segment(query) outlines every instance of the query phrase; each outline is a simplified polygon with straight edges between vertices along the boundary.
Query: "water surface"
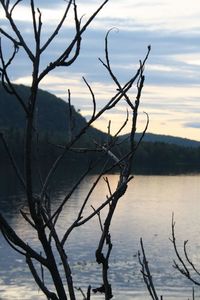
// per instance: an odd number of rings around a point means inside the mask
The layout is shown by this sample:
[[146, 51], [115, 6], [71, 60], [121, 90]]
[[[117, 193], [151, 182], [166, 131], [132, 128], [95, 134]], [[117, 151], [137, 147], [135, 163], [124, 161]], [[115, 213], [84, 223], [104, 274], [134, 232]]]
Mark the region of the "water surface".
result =
[[[200, 256], [200, 243], [199, 239], [200, 227], [200, 176], [136, 176], [130, 183], [126, 195], [121, 199], [113, 221], [111, 229], [113, 248], [110, 265], [110, 279], [113, 285], [114, 299], [137, 300], [150, 299], [141, 277], [137, 254], [140, 247], [139, 240], [143, 238], [147, 255], [154, 280], [156, 286], [165, 299], [191, 299], [191, 293], [192, 285], [176, 271], [172, 267], [174, 255], [173, 247], [169, 239], [171, 235], [171, 225], [172, 211], [175, 215], [177, 242], [180, 248], [185, 240], [189, 240], [189, 252], [192, 260], [199, 266]], [[94, 287], [101, 285], [100, 268], [95, 261], [95, 253], [100, 233], [100, 228], [97, 217], [81, 228], [74, 230], [67, 244], [75, 285], [84, 289], [90, 284]], [[24, 258], [11, 249], [0, 234], [0, 297], [5, 300], [14, 300], [18, 299], [31, 300], [44, 300], [45, 298], [38, 290], [24, 262]], [[0, 199], [0, 207], [17, 232], [32, 245], [37, 248], [38, 246], [36, 237], [25, 224], [18, 212], [19, 208], [26, 207], [23, 193], [18, 189], [13, 196], [8, 187]], [[60, 233], [64, 232], [65, 228], [74, 220], [85, 195], [95, 179], [95, 175], [87, 177], [65, 207], [58, 225]], [[83, 216], [87, 216], [92, 210], [91, 203], [95, 208], [103, 201], [108, 193], [107, 186], [103, 178], [91, 199]], [[72, 179], [68, 182], [62, 182], [52, 192], [53, 209], [55, 209], [72, 185]], [[108, 175], [110, 183], [113, 188], [117, 183], [117, 175]], [[102, 296], [97, 295], [93, 299], [103, 299]], [[83, 299], [80, 295], [77, 299]], [[197, 296], [199, 290], [196, 288]]]

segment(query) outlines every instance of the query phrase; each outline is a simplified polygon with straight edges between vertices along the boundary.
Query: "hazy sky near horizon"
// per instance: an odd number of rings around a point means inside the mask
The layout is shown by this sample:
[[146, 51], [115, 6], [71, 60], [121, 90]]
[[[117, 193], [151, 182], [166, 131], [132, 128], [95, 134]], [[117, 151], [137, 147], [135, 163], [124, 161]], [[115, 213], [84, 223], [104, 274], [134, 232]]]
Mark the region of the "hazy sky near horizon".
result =
[[[148, 112], [150, 119], [149, 132], [174, 135], [200, 140], [200, 0], [143, 0], [110, 0], [99, 14], [83, 37], [81, 53], [74, 65], [66, 69], [62, 68], [53, 72], [42, 81], [40, 87], [66, 100], [68, 87], [71, 91], [73, 104], [86, 117], [90, 115], [92, 110], [92, 102], [90, 94], [82, 79], [84, 75], [94, 90], [99, 108], [116, 92], [116, 87], [99, 61], [98, 57], [104, 58], [104, 38], [109, 29], [114, 28], [109, 37], [109, 44], [111, 64], [122, 85], [133, 76], [139, 65], [139, 60], [144, 58], [149, 44], [152, 48], [145, 70], [146, 79], [141, 102], [138, 126], [138, 132], [145, 127], [145, 115], [143, 111]], [[55, 27], [66, 5], [65, 1], [39, 0], [35, 3], [41, 8], [43, 23], [43, 40], [47, 39]], [[42, 58], [42, 68], [52, 60], [64, 48], [73, 32], [74, 21], [70, 15], [60, 34]], [[33, 47], [32, 30], [30, 19], [30, 1], [23, 0], [13, 14], [30, 47]], [[12, 80], [17, 83], [30, 84], [31, 78], [31, 67], [27, 62], [24, 53], [19, 51], [14, 66], [10, 70]], [[112, 127], [114, 133], [126, 117], [126, 110], [123, 101], [112, 114], [110, 112], [95, 125], [106, 132], [108, 120], [112, 119]], [[79, 16], [84, 15], [83, 23], [90, 15], [103, 1], [97, 0], [77, 1]], [[0, 26], [7, 30], [7, 23], [4, 18], [3, 11], [0, 7]], [[6, 56], [10, 52], [4, 38], [2, 42], [6, 47]], [[134, 88], [132, 94], [134, 100], [135, 92]]]

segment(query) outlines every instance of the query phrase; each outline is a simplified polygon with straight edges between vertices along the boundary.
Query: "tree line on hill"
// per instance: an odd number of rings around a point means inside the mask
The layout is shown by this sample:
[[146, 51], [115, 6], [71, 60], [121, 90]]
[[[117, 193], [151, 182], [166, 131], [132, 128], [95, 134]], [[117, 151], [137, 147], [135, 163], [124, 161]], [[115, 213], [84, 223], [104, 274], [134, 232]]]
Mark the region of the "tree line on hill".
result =
[[[74, 108], [64, 101], [45, 91], [40, 90], [37, 111], [37, 118], [35, 125], [37, 133], [35, 141], [35, 157], [43, 163], [44, 167], [53, 162], [68, 139], [70, 130], [76, 135], [85, 124], [85, 120]], [[135, 174], [168, 174], [191, 173], [200, 172], [200, 149], [198, 142], [185, 140], [178, 138], [159, 136], [148, 134], [147, 135], [134, 155], [133, 166], [133, 170]], [[17, 160], [23, 162], [24, 140], [24, 132], [26, 120], [21, 109], [13, 98], [13, 96], [6, 93], [0, 83], [0, 130], [3, 134], [11, 152]], [[103, 151], [93, 152], [97, 145], [102, 145], [112, 138], [106, 134], [92, 127], [91, 126], [76, 146], [76, 149], [67, 153], [64, 162], [70, 166], [80, 168], [80, 166], [86, 167], [97, 156], [104, 155]], [[114, 147], [110, 149], [117, 157], [123, 156], [128, 146], [126, 135], [119, 137], [119, 145], [116, 143]], [[0, 146], [0, 158], [2, 164], [9, 160], [8, 154], [5, 150], [5, 146], [1, 141]], [[28, 99], [29, 88], [18, 84], [17, 89], [23, 95], [24, 99]], [[68, 119], [73, 117], [74, 127], [70, 129]], [[140, 138], [138, 133], [136, 139]]]

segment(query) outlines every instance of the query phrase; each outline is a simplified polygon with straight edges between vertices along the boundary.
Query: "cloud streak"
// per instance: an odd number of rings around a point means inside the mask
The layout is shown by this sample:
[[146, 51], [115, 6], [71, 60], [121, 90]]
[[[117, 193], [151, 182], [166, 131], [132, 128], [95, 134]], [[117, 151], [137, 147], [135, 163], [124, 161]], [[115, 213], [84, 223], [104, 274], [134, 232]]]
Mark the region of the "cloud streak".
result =
[[[67, 69], [56, 70], [41, 83], [41, 87], [67, 100], [67, 89], [71, 88], [75, 106], [80, 109], [85, 116], [90, 114], [91, 99], [87, 89], [82, 80], [82, 76], [86, 77], [96, 93], [99, 108], [117, 89], [110, 79], [105, 69], [99, 61], [98, 57], [104, 58], [104, 40], [106, 32], [112, 27], [116, 27], [120, 30], [114, 30], [110, 33], [109, 40], [110, 58], [113, 70], [123, 84], [135, 73], [139, 65], [139, 60], [145, 56], [148, 44], [152, 45], [152, 50], [145, 69], [146, 78], [141, 107], [141, 122], [139, 119], [139, 128], [143, 127], [145, 120], [143, 116], [143, 109], [150, 114], [150, 130], [156, 133], [171, 134], [200, 140], [200, 136], [196, 124], [197, 115], [200, 111], [200, 50], [199, 46], [200, 34], [200, 3], [195, 0], [185, 1], [163, 0], [141, 1], [123, 0], [111, 0], [100, 13], [89, 29], [83, 36], [81, 53], [74, 65]], [[42, 37], [43, 42], [47, 39], [55, 27], [62, 14], [67, 2], [48, 0], [41, 1], [37, 0], [35, 5], [41, 7], [44, 29]], [[70, 13], [69, 20], [56, 38], [54, 46], [48, 48], [46, 54], [42, 57], [41, 70], [53, 60], [66, 46], [73, 34], [74, 20]], [[10, 68], [11, 79], [18, 83], [29, 84], [31, 79], [31, 65], [27, 62], [25, 54], [19, 50], [14, 66]], [[22, 6], [16, 9], [15, 16], [29, 46], [34, 50], [34, 43], [32, 27], [30, 20], [30, 8], [28, 2], [23, 1]], [[83, 15], [83, 23], [96, 8], [101, 4], [101, 0], [92, 0], [84, 1], [78, 0], [79, 17]], [[124, 107], [122, 102], [113, 115], [108, 114], [107, 118], [112, 118], [115, 129], [123, 113]], [[0, 19], [2, 28], [9, 28], [1, 11]], [[5, 55], [9, 56], [10, 45], [3, 39], [6, 50]], [[105, 120], [98, 123], [98, 128], [105, 128]], [[133, 102], [135, 96], [133, 92]]]

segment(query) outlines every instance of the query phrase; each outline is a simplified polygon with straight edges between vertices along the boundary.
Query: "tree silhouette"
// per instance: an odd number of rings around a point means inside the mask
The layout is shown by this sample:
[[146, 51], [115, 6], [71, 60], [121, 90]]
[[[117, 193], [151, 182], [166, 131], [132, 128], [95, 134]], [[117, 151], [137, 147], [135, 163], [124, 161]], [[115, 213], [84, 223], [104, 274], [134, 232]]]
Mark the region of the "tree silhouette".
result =
[[[11, 30], [7, 31], [0, 27], [0, 32], [4, 39], [8, 40], [12, 46], [12, 55], [7, 59], [5, 55], [6, 50], [1, 44], [0, 49], [0, 68], [2, 84], [7, 93], [14, 95], [16, 100], [23, 110], [26, 118], [25, 146], [24, 155], [24, 174], [20, 169], [9, 147], [5, 135], [1, 133], [1, 140], [6, 150], [16, 174], [25, 191], [28, 205], [28, 212], [20, 210], [21, 217], [25, 220], [32, 231], [36, 233], [40, 249], [36, 250], [35, 245], [28, 244], [26, 240], [23, 240], [2, 214], [0, 214], [0, 228], [3, 235], [11, 247], [25, 257], [26, 262], [38, 286], [48, 299], [57, 300], [76, 299], [76, 290], [73, 283], [73, 277], [71, 272], [66, 243], [73, 230], [82, 226], [97, 216], [101, 227], [101, 233], [96, 251], [96, 262], [102, 266], [102, 286], [93, 290], [104, 294], [106, 299], [111, 299], [113, 294], [108, 272], [112, 243], [110, 232], [111, 222], [119, 201], [126, 191], [129, 181], [133, 178], [131, 174], [132, 159], [140, 141], [135, 144], [135, 136], [139, 105], [143, 86], [145, 78], [144, 73], [144, 67], [150, 51], [150, 45], [143, 61], [139, 62], [138, 71], [124, 84], [120, 83], [112, 70], [109, 57], [108, 43], [109, 31], [105, 36], [105, 60], [100, 60], [116, 87], [116, 92], [101, 109], [97, 110], [95, 93], [87, 80], [83, 78], [92, 101], [93, 110], [90, 118], [84, 127], [74, 134], [72, 113], [68, 115], [69, 129], [67, 141], [49, 169], [48, 173], [43, 179], [41, 175], [41, 189], [37, 193], [34, 181], [35, 173], [35, 155], [34, 151], [38, 136], [36, 114], [39, 86], [43, 78], [52, 71], [61, 67], [68, 67], [74, 63], [80, 53], [83, 34], [99, 12], [103, 9], [108, 0], [102, 2], [95, 12], [82, 24], [83, 20], [79, 17], [77, 4], [75, 0], [68, 1], [62, 18], [47, 40], [43, 42], [41, 37], [43, 28], [42, 17], [42, 12], [39, 8], [35, 8], [34, 0], [29, 1], [32, 18], [34, 44], [30, 47], [27, 42], [23, 30], [20, 30], [14, 18], [14, 12], [16, 8], [20, 9], [20, 0], [13, 3], [8, 0], [1, 0], [0, 4]], [[92, 162], [85, 171], [81, 173], [79, 178], [53, 212], [51, 208], [51, 198], [48, 192], [50, 182], [60, 164], [69, 151], [81, 151], [86, 152], [92, 150], [88, 148], [80, 149], [76, 147], [77, 143], [94, 122], [106, 112], [115, 108], [123, 98], [127, 104], [127, 114], [123, 124], [118, 130], [115, 135], [110, 137], [106, 143], [102, 144], [94, 141], [95, 150], [103, 154], [100, 158]], [[88, 188], [88, 192], [83, 200], [75, 221], [68, 227], [64, 233], [59, 233], [59, 223], [63, 208], [89, 172], [98, 165], [102, 166], [92, 186]], [[8, 68], [15, 63], [20, 48], [24, 51], [32, 66], [30, 72], [32, 79], [28, 99], [23, 97], [12, 83]], [[64, 50], [53, 61], [49, 56], [49, 62], [43, 67], [43, 55], [49, 46], [53, 44], [63, 25], [72, 10], [73, 11], [75, 32], [74, 36]], [[118, 168], [119, 175], [117, 187], [113, 190], [107, 177], [104, 178], [108, 188], [108, 195], [98, 207], [94, 207], [89, 215], [85, 215], [85, 209], [91, 196], [102, 177], [114, 168]], [[130, 142], [126, 152], [123, 156], [116, 156], [112, 150], [117, 143], [118, 135], [127, 124], [129, 117], [131, 125], [129, 137]], [[91, 287], [89, 282], [87, 292], [79, 290], [85, 299], [91, 299]], [[51, 287], [46, 283], [43, 276], [44, 272], [49, 274], [52, 281]], [[134, 85], [137, 93], [130, 99], [129, 92]], [[101, 212], [107, 206], [107, 214], [102, 221]], [[68, 89], [68, 101], [71, 106], [71, 91]], [[110, 122], [107, 129], [110, 134]], [[148, 116], [145, 131], [148, 125]]]

